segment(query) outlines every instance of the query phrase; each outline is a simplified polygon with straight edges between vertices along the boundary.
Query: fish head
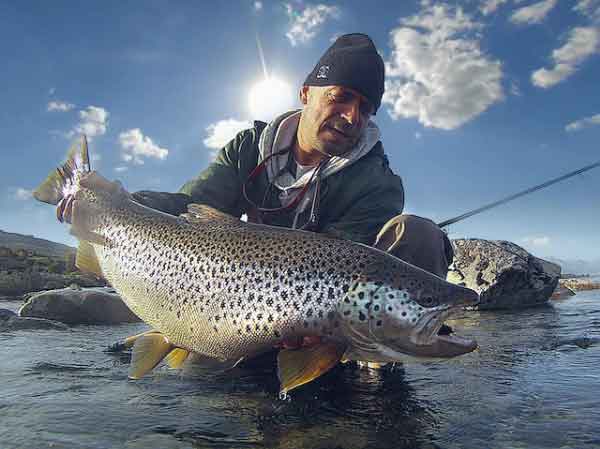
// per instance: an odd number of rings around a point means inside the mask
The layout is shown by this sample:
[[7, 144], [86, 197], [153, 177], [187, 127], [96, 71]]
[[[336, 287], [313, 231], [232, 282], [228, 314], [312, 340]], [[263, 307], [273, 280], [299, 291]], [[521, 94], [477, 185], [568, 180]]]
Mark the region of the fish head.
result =
[[440, 335], [440, 330], [446, 320], [462, 310], [464, 306], [476, 303], [479, 298], [477, 293], [469, 289], [449, 283], [436, 277], [435, 296], [431, 295], [432, 289], [422, 289], [418, 290], [365, 280], [353, 284], [339, 305], [339, 313], [345, 337], [349, 340], [347, 359], [377, 362], [397, 362], [409, 356], [424, 358], [448, 358], [474, 351], [478, 347], [475, 341], [450, 334]]

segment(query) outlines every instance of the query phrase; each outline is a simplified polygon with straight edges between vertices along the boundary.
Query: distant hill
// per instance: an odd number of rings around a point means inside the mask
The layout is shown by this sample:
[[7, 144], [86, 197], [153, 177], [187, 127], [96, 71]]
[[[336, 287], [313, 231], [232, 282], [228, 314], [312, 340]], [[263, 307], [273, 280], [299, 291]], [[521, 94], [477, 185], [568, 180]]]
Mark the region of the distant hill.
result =
[[0, 229], [0, 247], [7, 247], [14, 251], [21, 249], [24, 249], [32, 251], [39, 255], [51, 257], [64, 258], [68, 253], [75, 254], [76, 249], [70, 246], [35, 237], [30, 235], [24, 235], [16, 233], [5, 232]]
[[600, 259], [593, 260], [591, 261], [587, 260], [567, 259], [562, 259], [547, 257], [545, 259], [561, 266], [563, 275], [564, 273], [581, 275], [584, 274], [596, 274], [600, 273]]

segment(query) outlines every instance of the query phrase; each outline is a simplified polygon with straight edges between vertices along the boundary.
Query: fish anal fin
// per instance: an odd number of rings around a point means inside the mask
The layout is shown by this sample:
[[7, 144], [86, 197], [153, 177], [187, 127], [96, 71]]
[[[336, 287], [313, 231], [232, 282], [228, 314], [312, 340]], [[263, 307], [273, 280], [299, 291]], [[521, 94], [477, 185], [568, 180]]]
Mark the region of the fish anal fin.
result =
[[189, 354], [188, 350], [182, 348], [176, 347], [168, 353], [165, 358], [165, 362], [172, 368], [181, 368], [186, 360]]
[[283, 349], [278, 352], [278, 374], [281, 385], [280, 390], [281, 393], [286, 393], [297, 387], [312, 381], [325, 373], [335, 366], [342, 358], [345, 350], [338, 345], [330, 343], [322, 343], [317, 345], [298, 349]]
[[212, 207], [207, 205], [193, 203], [188, 205], [188, 212], [181, 215], [183, 218], [192, 223], [208, 223], [218, 221], [233, 224], [239, 224], [240, 220], [237, 218]]
[[81, 240], [78, 247], [76, 255], [76, 261], [75, 263], [76, 267], [83, 271], [87, 272], [92, 273], [99, 277], [103, 277], [103, 273], [93, 246], [88, 242], [84, 240]]
[[164, 335], [157, 333], [151, 333], [142, 336], [136, 339], [133, 347], [131, 364], [129, 371], [129, 378], [134, 379], [139, 379], [158, 365], [163, 358], [173, 349], [173, 346]]

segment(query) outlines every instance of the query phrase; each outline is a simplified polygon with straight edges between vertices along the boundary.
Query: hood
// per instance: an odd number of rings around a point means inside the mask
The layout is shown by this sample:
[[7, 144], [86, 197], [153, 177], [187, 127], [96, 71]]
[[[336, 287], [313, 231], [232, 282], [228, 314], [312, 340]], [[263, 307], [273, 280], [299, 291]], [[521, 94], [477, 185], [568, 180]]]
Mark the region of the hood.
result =
[[[302, 111], [293, 111], [280, 116], [268, 124], [262, 133], [259, 142], [259, 162], [264, 160], [272, 154], [289, 147], [294, 143]], [[281, 191], [279, 198], [283, 206], [287, 206], [294, 197], [296, 193], [308, 183], [316, 167], [305, 172], [297, 179], [286, 169], [290, 153], [286, 153], [271, 158], [266, 167], [268, 179]], [[321, 171], [321, 180], [341, 170], [357, 161], [371, 151], [380, 138], [380, 130], [374, 122], [369, 121], [361, 137], [354, 148], [343, 156], [333, 156]], [[298, 206], [297, 213], [302, 212], [309, 206], [315, 186], [313, 184]]]

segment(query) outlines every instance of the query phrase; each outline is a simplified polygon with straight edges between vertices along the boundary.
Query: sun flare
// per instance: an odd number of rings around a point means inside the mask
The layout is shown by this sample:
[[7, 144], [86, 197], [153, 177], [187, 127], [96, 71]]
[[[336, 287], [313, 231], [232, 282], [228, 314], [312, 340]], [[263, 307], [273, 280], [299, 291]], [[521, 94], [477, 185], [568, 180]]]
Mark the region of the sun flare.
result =
[[249, 95], [249, 107], [253, 119], [266, 120], [270, 120], [294, 107], [294, 99], [291, 87], [286, 82], [274, 77], [268, 77], [255, 84], [251, 89]]

